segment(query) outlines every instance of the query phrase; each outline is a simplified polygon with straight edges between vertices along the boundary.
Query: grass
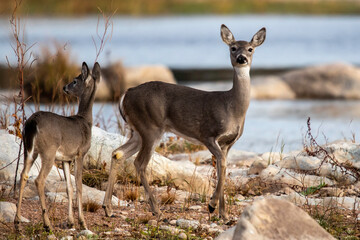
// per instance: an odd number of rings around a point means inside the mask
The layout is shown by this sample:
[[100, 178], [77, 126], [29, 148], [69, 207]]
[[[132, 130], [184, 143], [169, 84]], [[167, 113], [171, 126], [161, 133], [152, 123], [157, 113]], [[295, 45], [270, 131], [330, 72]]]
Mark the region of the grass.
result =
[[100, 203], [99, 205], [96, 201], [90, 200], [89, 200], [84, 203], [83, 204], [83, 210], [89, 212], [95, 212], [101, 208]]
[[184, 153], [191, 153], [208, 149], [203, 145], [199, 145], [193, 144], [190, 142], [181, 138], [177, 137], [168, 137], [166, 141], [161, 143], [157, 148], [156, 146], [156, 152], [157, 152], [165, 156], [167, 156], [171, 154]]
[[62, 87], [72, 81], [72, 79], [79, 74], [79, 69], [76, 64], [71, 61], [70, 53], [65, 51], [63, 46], [55, 43], [56, 53], [54, 54], [47, 48], [43, 48], [41, 55], [37, 57], [36, 63], [31, 71], [27, 69], [29, 77], [25, 82], [25, 90], [28, 96], [32, 96], [32, 101], [37, 103], [42, 102], [42, 103], [67, 102], [68, 100], [67, 96], [62, 93]]
[[[113, 0], [110, 4], [106, 1], [92, 0], [85, 1], [77, 0], [52, 1], [46, 4], [44, 0], [28, 0], [23, 3], [21, 12], [28, 15], [63, 16], [80, 16], [90, 14], [98, 14], [98, 6], [105, 11], [110, 11], [117, 8], [117, 14], [136, 15], [157, 15], [180, 14], [228, 14], [251, 13], [257, 13], [262, 14], [267, 13], [290, 14], [358, 14], [360, 11], [360, 3], [357, 1], [347, 1], [335, 0], [331, 1], [319, 0], [310, 1], [296, 0], [292, 1], [286, 0], [279, 1], [263, 0], [258, 1], [244, 0], [228, 0], [224, 1], [208, 0], [199, 1], [183, 0], [157, 0], [153, 1], [139, 0], [126, 1], [118, 0]], [[11, 1], [0, 1], [0, 15], [10, 15], [13, 6]]]

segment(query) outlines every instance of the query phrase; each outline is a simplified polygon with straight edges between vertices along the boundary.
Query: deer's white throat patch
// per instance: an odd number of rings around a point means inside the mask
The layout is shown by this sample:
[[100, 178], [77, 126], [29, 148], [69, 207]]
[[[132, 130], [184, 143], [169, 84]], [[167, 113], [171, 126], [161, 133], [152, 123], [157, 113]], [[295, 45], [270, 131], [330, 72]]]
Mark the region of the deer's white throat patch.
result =
[[248, 78], [250, 77], [249, 70], [250, 72], [250, 68], [247, 64], [247, 66], [241, 67], [236, 67], [234, 68], [236, 73], [239, 78], [244, 78], [244, 77]]

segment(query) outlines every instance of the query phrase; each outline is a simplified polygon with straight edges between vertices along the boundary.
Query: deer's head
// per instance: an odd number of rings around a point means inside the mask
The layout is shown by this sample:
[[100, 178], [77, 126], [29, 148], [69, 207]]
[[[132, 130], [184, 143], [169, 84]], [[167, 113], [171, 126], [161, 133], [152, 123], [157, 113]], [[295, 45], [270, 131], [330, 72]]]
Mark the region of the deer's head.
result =
[[83, 61], [81, 72], [81, 74], [77, 77], [70, 83], [66, 85], [63, 87], [63, 91], [67, 94], [80, 98], [82, 95], [86, 94], [90, 94], [95, 90], [96, 86], [100, 80], [100, 73], [101, 71], [100, 66], [97, 62], [95, 63], [91, 74], [86, 63], [84, 62]]
[[262, 28], [254, 35], [250, 42], [244, 41], [236, 41], [231, 31], [222, 23], [221, 30], [221, 36], [223, 41], [229, 46], [230, 52], [231, 62], [234, 67], [240, 67], [251, 66], [252, 58], [255, 48], [261, 45], [264, 41], [266, 37], [266, 29]]

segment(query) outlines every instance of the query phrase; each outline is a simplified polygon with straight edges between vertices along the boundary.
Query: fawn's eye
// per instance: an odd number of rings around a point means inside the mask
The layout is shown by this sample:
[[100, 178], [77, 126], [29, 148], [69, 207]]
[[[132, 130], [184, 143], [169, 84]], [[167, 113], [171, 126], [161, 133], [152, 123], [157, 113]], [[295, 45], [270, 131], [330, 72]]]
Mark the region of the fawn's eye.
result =
[[249, 48], [248, 51], [251, 52], [253, 51], [253, 48]]
[[233, 52], [236, 51], [236, 47], [231, 47], [231, 51]]
[[75, 86], [77, 84], [77, 80], [74, 80], [73, 83]]

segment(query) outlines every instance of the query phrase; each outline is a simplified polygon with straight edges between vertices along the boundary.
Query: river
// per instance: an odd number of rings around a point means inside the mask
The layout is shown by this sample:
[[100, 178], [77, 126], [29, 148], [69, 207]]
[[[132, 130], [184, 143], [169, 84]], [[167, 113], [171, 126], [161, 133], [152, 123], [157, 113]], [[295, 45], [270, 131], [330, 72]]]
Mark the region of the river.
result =
[[[122, 16], [114, 18], [112, 39], [107, 44], [98, 61], [103, 65], [120, 60], [126, 65], [163, 64], [173, 68], [225, 68], [230, 67], [228, 47], [220, 39], [220, 25], [224, 23], [231, 29], [237, 39], [250, 40], [254, 33], [264, 26], [268, 29], [265, 43], [256, 50], [253, 62], [253, 68], [294, 68], [332, 62], [343, 62], [360, 65], [359, 51], [360, 47], [360, 16], [343, 16], [249, 15], [216, 16], [206, 15], [204, 16], [180, 16], [138, 17]], [[320, 143], [330, 142], [335, 140], [359, 138], [360, 130], [360, 101], [333, 101], [305, 100], [285, 101], [281, 100], [269, 101], [252, 100], [248, 112], [243, 137], [234, 145], [235, 149], [258, 152], [277, 151], [283, 150], [285, 152], [301, 149], [306, 131], [306, 119], [311, 116], [312, 128]], [[82, 18], [32, 18], [24, 19], [27, 45], [35, 44], [31, 50], [37, 56], [43, 46], [54, 47], [55, 41], [72, 56], [72, 60], [79, 63], [83, 61], [92, 62], [95, 58], [95, 48], [91, 37], [96, 37], [97, 17], [86, 17]], [[5, 56], [9, 57], [10, 63], [15, 61], [10, 44], [10, 27], [7, 19], [0, 19], [0, 63], [5, 63]], [[113, 105], [96, 103], [94, 109], [94, 116], [101, 116], [96, 121], [108, 126], [108, 131], [116, 131]], [[218, 83], [187, 83], [191, 86], [209, 90], [223, 90], [231, 88], [228, 81]]]

